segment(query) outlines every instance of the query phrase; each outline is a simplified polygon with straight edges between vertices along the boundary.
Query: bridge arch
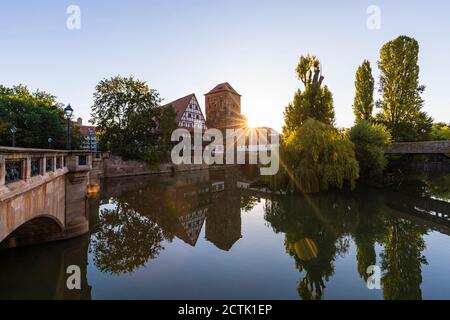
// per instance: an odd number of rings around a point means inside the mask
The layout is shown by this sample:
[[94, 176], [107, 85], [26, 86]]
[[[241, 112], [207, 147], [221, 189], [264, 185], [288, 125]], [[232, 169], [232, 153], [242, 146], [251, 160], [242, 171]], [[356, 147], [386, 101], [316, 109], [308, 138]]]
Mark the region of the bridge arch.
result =
[[5, 248], [26, 245], [38, 242], [46, 242], [58, 237], [64, 230], [64, 226], [63, 222], [53, 215], [47, 214], [42, 214], [33, 217], [16, 226], [6, 235], [0, 238], [0, 248]]

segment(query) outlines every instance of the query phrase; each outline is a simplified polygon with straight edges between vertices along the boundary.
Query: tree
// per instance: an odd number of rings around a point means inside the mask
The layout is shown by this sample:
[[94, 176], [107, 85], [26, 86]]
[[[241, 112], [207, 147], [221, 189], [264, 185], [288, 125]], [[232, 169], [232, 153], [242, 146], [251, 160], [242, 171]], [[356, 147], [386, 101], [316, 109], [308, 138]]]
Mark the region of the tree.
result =
[[[57, 98], [53, 95], [44, 91], [37, 91], [31, 94], [26, 86], [20, 85], [9, 88], [0, 85], [0, 145], [12, 145], [12, 137], [10, 129], [13, 124], [17, 128], [16, 139], [16, 146], [20, 147], [35, 148], [48, 148], [48, 138], [52, 138], [52, 148], [59, 149], [66, 149], [66, 142], [67, 122], [63, 110], [63, 105], [57, 101]], [[77, 127], [71, 122], [71, 136], [73, 149], [79, 148], [82, 141], [82, 136]]]
[[133, 209], [127, 202], [114, 201], [115, 209], [109, 209], [106, 208], [101, 210], [100, 215], [99, 227], [91, 244], [91, 248], [94, 255], [94, 263], [101, 271], [116, 275], [130, 273], [139, 267], [144, 266], [150, 259], [155, 259], [164, 248], [161, 244], [164, 239], [164, 235], [160, 226]]
[[161, 99], [156, 90], [150, 89], [146, 83], [135, 79], [131, 76], [127, 78], [120, 76], [102, 80], [97, 86], [94, 95], [94, 104], [92, 108], [92, 122], [96, 124], [100, 134], [100, 143], [102, 147], [126, 159], [144, 160], [149, 163], [153, 163], [165, 157], [166, 146], [158, 146], [161, 141], [166, 145], [170, 138], [172, 131], [176, 126], [174, 111], [167, 110], [160, 105]]
[[434, 123], [432, 126], [432, 130], [430, 134], [430, 139], [433, 140], [450, 140], [450, 126], [444, 123], [440, 122], [441, 123]]
[[276, 232], [285, 234], [284, 242], [286, 253], [294, 259], [296, 268], [301, 272], [302, 277], [298, 284], [297, 291], [302, 300], [323, 299], [325, 295], [326, 283], [332, 279], [335, 269], [335, 261], [341, 256], [345, 255], [350, 250], [350, 240], [348, 236], [355, 227], [358, 222], [356, 213], [353, 208], [357, 208], [355, 200], [336, 193], [328, 193], [328, 194], [309, 197], [307, 202], [304, 197], [291, 197], [282, 201], [267, 201], [265, 208], [265, 218]]
[[383, 273], [382, 281], [383, 287], [383, 295], [386, 300], [417, 300], [422, 299], [421, 285], [422, 283], [422, 265], [428, 264], [426, 258], [422, 253], [426, 248], [423, 236], [426, 232], [426, 228], [407, 220], [393, 217], [386, 220], [386, 233], [383, 240], [384, 250], [381, 255], [382, 261], [381, 265]]
[[295, 184], [296, 189], [306, 193], [311, 192], [318, 192], [322, 190], [327, 190], [332, 186], [343, 188], [344, 182], [348, 182], [352, 188], [359, 176], [359, 167], [356, 159], [353, 145], [344, 134], [340, 132], [332, 126], [313, 119], [308, 119], [301, 127], [292, 131], [287, 135], [283, 137], [283, 142], [286, 167], [285, 169], [292, 180]]
[[369, 60], [365, 60], [362, 64], [358, 69], [356, 75], [355, 88], [356, 90], [353, 107], [356, 121], [363, 120], [371, 121], [374, 104], [373, 91], [374, 93], [374, 79], [372, 75], [372, 71]]
[[383, 125], [377, 124], [372, 124], [365, 120], [361, 120], [349, 131], [349, 137], [355, 146], [356, 157], [359, 163], [360, 171], [360, 176], [363, 178], [370, 178], [382, 174], [388, 162], [385, 155], [386, 146], [390, 143], [391, 137], [389, 132]]
[[176, 112], [172, 106], [167, 106], [165, 107], [161, 107], [159, 111], [159, 116], [158, 120], [159, 126], [158, 125], [159, 135], [159, 140], [158, 145], [160, 157], [163, 157], [164, 154], [169, 154], [174, 143], [171, 140], [171, 135], [174, 130], [178, 128], [178, 126], [175, 120], [176, 118]]
[[297, 76], [304, 86], [304, 92], [298, 89], [294, 96], [293, 102], [288, 105], [284, 113], [285, 121], [285, 125], [283, 129], [283, 134], [298, 127], [304, 123], [307, 119], [311, 118], [327, 124], [334, 124], [334, 118], [333, 99], [331, 93], [327, 86], [321, 86], [324, 78], [321, 74], [320, 63], [316, 57], [308, 55], [306, 57], [302, 55], [296, 69]]
[[418, 60], [419, 46], [416, 40], [412, 38], [404, 36], [400, 36], [384, 45], [380, 52], [380, 59], [378, 63], [381, 72], [379, 90], [382, 96], [376, 105], [382, 110], [376, 117], [378, 122], [385, 124], [392, 134], [394, 141], [414, 141], [426, 139], [431, 130], [432, 120], [422, 109], [424, 102], [420, 95], [425, 91], [425, 87], [419, 84], [419, 71]]

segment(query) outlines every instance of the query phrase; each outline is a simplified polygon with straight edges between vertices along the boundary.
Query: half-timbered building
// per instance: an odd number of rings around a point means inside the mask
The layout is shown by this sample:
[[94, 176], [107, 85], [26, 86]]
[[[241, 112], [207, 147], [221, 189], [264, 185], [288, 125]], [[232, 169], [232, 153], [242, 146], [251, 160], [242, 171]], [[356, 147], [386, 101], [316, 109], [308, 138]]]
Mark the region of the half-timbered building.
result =
[[179, 128], [184, 128], [189, 130], [198, 129], [202, 129], [203, 131], [207, 129], [206, 124], [205, 118], [203, 114], [195, 94], [191, 94], [171, 102], [167, 106], [171, 105], [177, 114], [177, 118], [176, 118]]

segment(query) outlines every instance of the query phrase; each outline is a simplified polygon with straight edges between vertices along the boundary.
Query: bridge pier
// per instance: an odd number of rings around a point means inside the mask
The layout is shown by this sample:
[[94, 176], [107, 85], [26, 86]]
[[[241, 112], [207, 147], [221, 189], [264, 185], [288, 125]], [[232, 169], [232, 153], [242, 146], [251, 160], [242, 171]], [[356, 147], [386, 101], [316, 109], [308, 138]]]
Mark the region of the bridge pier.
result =
[[88, 191], [90, 184], [90, 172], [92, 168], [92, 153], [82, 151], [64, 151], [29, 149], [8, 148], [0, 147], [0, 248], [7, 248], [72, 238], [87, 233], [89, 229], [89, 212], [87, 198]]
[[90, 185], [90, 177], [89, 173], [92, 168], [92, 157], [90, 152], [82, 153], [70, 153], [66, 158], [68, 171], [66, 176], [65, 187], [66, 198], [65, 201], [65, 223], [64, 238], [70, 238], [89, 232], [89, 225], [88, 198], [87, 200], [88, 189]]

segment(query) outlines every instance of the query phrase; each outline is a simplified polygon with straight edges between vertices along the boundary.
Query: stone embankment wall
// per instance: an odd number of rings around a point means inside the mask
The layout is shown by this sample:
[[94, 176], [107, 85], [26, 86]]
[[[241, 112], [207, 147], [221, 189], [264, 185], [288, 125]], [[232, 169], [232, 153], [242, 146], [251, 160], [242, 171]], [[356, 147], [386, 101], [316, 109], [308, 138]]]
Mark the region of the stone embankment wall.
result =
[[102, 173], [96, 172], [95, 174], [103, 178], [109, 178], [144, 175], [167, 173], [183, 172], [207, 169], [208, 165], [174, 165], [171, 163], [163, 163], [159, 165], [151, 166], [145, 163], [145, 162], [129, 160], [125, 161], [121, 157], [103, 154], [102, 159]]

